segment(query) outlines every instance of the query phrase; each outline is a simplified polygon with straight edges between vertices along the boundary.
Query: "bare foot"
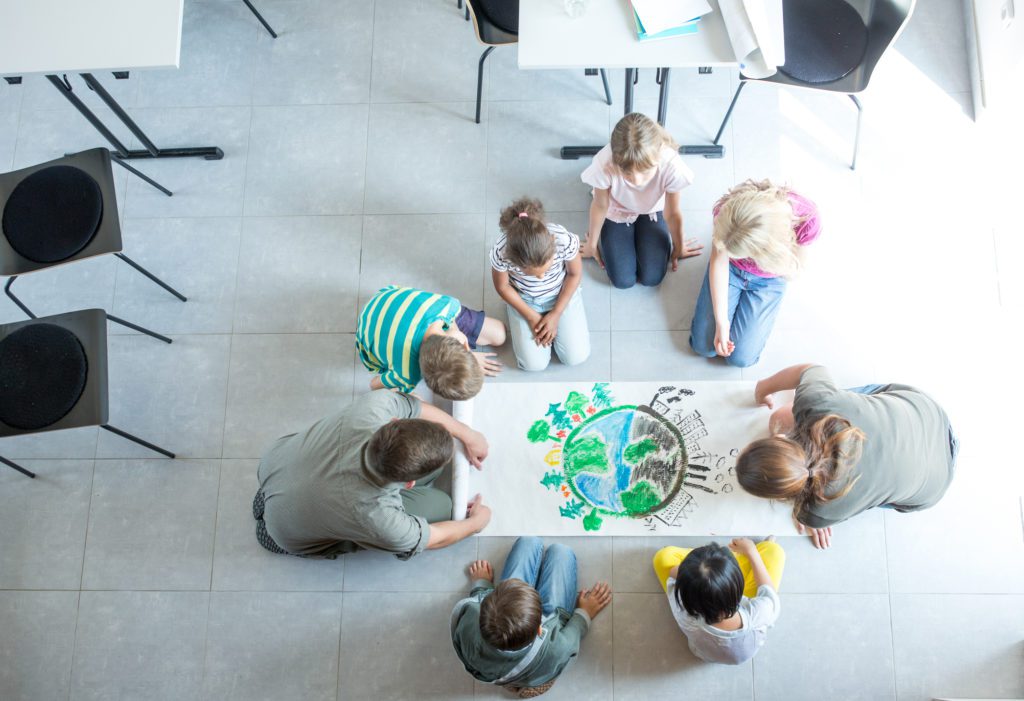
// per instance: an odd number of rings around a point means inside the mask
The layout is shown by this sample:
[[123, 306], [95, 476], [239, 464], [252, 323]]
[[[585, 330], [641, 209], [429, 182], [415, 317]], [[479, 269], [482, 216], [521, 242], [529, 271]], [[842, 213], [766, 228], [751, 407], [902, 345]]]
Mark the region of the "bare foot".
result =
[[485, 580], [493, 583], [494, 576], [491, 564], [485, 560], [476, 560], [469, 566], [468, 573], [473, 580]]

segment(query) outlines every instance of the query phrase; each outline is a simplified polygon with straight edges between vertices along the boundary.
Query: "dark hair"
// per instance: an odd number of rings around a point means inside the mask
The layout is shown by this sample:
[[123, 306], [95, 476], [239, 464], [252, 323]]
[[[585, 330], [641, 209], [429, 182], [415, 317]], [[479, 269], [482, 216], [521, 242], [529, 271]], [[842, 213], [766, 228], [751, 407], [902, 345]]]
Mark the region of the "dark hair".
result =
[[[840, 415], [829, 414], [798, 424], [788, 437], [775, 436], [751, 442], [738, 456], [736, 466], [737, 479], [742, 488], [750, 494], [764, 498], [793, 500], [793, 514], [799, 516], [807, 507], [828, 502], [846, 495], [860, 476], [849, 479], [851, 471], [861, 456], [865, 434]], [[832, 487], [845, 481], [845, 485], [836, 489]]]
[[480, 625], [481, 633], [485, 641], [497, 649], [507, 651], [520, 649], [531, 643], [536, 637], [542, 618], [542, 606], [540, 596], [535, 589], [519, 579], [508, 579], [499, 583], [492, 593], [484, 598], [480, 611]]
[[421, 419], [399, 419], [384, 425], [375, 432], [366, 447], [368, 460], [382, 476], [394, 482], [402, 483], [420, 479], [450, 462], [454, 454], [454, 442], [447, 430], [437, 423]]
[[555, 245], [553, 237], [548, 230], [545, 222], [543, 206], [538, 200], [526, 197], [521, 197], [502, 210], [499, 221], [499, 227], [506, 236], [505, 255], [518, 268], [535, 268], [546, 264], [555, 255]]
[[714, 542], [691, 551], [678, 567], [674, 595], [677, 602], [689, 615], [702, 618], [707, 624], [714, 624], [735, 615], [742, 599], [745, 582], [736, 558], [728, 548]]

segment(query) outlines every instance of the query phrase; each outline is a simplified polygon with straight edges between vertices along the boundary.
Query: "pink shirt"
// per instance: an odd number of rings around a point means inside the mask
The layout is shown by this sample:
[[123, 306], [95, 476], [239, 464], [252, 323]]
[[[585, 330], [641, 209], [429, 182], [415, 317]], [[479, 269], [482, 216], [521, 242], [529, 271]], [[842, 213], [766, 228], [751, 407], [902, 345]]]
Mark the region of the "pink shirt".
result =
[[606, 144], [594, 157], [591, 164], [581, 174], [582, 181], [596, 189], [610, 189], [610, 203], [606, 219], [619, 223], [632, 223], [641, 215], [663, 211], [665, 204], [665, 194], [679, 192], [694, 181], [694, 174], [684, 163], [677, 152], [667, 146], [663, 149], [656, 173], [648, 183], [639, 187], [627, 181], [613, 163], [611, 146]]
[[[795, 217], [802, 221], [795, 225], [794, 230], [797, 244], [803, 246], [810, 245], [820, 234], [820, 220], [817, 208], [813, 202], [794, 192], [790, 192], [788, 197]], [[779, 276], [763, 271], [752, 258], [745, 259], [730, 259], [731, 264], [739, 269], [760, 277], [773, 278]], [[716, 217], [718, 212], [717, 207], [713, 212]]]

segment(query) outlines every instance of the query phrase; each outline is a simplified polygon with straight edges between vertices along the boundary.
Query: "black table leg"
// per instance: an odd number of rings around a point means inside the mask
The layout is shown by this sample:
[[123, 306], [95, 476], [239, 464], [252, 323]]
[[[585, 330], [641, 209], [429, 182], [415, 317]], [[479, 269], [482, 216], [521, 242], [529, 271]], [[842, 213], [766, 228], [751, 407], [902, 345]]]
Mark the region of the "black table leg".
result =
[[[667, 121], [670, 68], [662, 68], [658, 70], [659, 88], [659, 96], [657, 120], [663, 127]], [[697, 145], [684, 145], [679, 147], [679, 153], [686, 155], [702, 155], [707, 158], [722, 158], [724, 154], [723, 146], [716, 144], [699, 144]], [[560, 150], [560, 157], [564, 160], [575, 160], [581, 157], [594, 155], [604, 146], [563, 146]], [[636, 78], [636, 69], [626, 69], [625, 100], [624, 113], [629, 115], [633, 110], [633, 88]]]
[[144, 149], [129, 150], [73, 92], [71, 86], [56, 75], [45, 76], [71, 104], [109, 141], [120, 159], [185, 157], [202, 157], [208, 160], [218, 160], [224, 157], [223, 151], [217, 147], [196, 147], [158, 148], [127, 114], [119, 104], [91, 74], [83, 72], [82, 77], [85, 81], [145, 147]]

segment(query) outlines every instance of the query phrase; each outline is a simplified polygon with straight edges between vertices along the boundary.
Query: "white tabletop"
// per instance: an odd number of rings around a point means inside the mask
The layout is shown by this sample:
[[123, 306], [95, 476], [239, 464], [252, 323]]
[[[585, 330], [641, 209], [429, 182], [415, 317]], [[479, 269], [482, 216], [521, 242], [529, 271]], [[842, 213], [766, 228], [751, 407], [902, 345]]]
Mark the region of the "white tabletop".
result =
[[81, 72], [154, 68], [175, 68], [179, 66], [183, 0], [0, 0], [0, 75], [23, 75], [35, 73]]
[[564, 10], [564, 0], [520, 0], [518, 59], [519, 67], [525, 69], [693, 67], [735, 67], [737, 63], [729, 42], [716, 0], [708, 0], [714, 10], [700, 19], [698, 33], [640, 43], [637, 37], [629, 0], [589, 0], [585, 14], [577, 18], [570, 18]]

